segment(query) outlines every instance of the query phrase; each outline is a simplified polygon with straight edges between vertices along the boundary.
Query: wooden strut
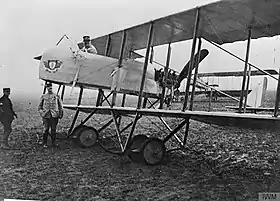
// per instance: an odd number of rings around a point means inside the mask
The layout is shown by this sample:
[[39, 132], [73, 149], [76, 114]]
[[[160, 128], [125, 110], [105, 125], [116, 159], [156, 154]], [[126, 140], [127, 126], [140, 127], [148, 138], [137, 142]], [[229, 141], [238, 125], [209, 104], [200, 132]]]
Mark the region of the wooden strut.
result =
[[105, 95], [103, 89], [101, 92], [100, 90], [101, 94], [102, 98], [103, 96], [101, 103], [102, 104], [105, 100], [107, 102], [110, 107], [111, 105], [111, 104], [109, 100], [108, 101], [109, 95], [110, 97], [113, 93], [113, 91], [111, 91], [106, 97]]
[[195, 25], [193, 35], [193, 40], [191, 52], [190, 61], [190, 65], [188, 69], [188, 74], [186, 87], [185, 92], [185, 97], [183, 105], [182, 111], [186, 111], [185, 110], [187, 106], [189, 92], [191, 77], [191, 75], [194, 63], [194, 56], [196, 44], [197, 34], [199, 26], [200, 16], [200, 8], [198, 8], [196, 14]]
[[57, 92], [57, 96], [59, 93], [61, 88], [61, 84], [59, 84]]
[[[67, 139], [68, 137], [69, 139], [69, 135], [70, 136], [76, 122], [79, 112], [79, 108], [77, 108], [76, 112], [73, 119], [72, 123], [68, 131]], [[81, 104], [83, 92], [83, 88], [81, 85], [78, 99], [77, 106], [79, 106]]]
[[214, 90], [210, 89], [209, 98], [208, 111], [209, 113], [211, 110], [211, 104], [213, 95], [213, 91]]
[[171, 131], [169, 135], [166, 136], [163, 140], [164, 144], [166, 142], [175, 134], [186, 124], [187, 120], [186, 119], [182, 121], [176, 128]]
[[241, 113], [242, 111], [243, 102], [244, 94], [245, 85], [246, 81], [247, 73], [248, 73], [247, 71], [249, 56], [250, 50], [251, 34], [252, 31], [250, 27], [248, 30], [248, 39], [247, 43], [246, 56], [244, 70], [242, 85], [240, 99], [239, 105], [239, 109], [238, 112]]
[[248, 73], [247, 77], [248, 76], [247, 78], [246, 89], [245, 91], [246, 91], [245, 97], [244, 104], [243, 112], [246, 113], [247, 102], [248, 96], [249, 87], [251, 74], [251, 67], [249, 64], [248, 68], [249, 66]]
[[117, 120], [115, 115], [113, 111], [111, 111], [112, 118], [115, 126], [116, 132], [120, 147], [122, 152], [124, 151], [124, 147], [121, 139], [121, 134]]
[[190, 119], [188, 118], [186, 122], [185, 135], [183, 141], [183, 147], [185, 147], [188, 135], [189, 131]]
[[147, 96], [146, 98], [145, 96], [143, 103], [143, 108], [146, 108], [148, 100]]
[[198, 54], [197, 61], [194, 61], [198, 64], [197, 65], [195, 69], [195, 72], [193, 81], [192, 90], [190, 104], [189, 109], [191, 112], [193, 108], [193, 104], [195, 89], [197, 78], [198, 71], [199, 65], [200, 62], [199, 62], [201, 54], [201, 48], [202, 42], [201, 38], [199, 38], [198, 49]]
[[96, 131], [98, 132], [99, 133], [108, 127], [113, 121], [113, 119], [110, 119], [109, 121]]
[[[82, 121], [80, 125], [82, 125], [86, 123], [95, 113], [97, 110], [97, 108], [94, 108], [92, 112]], [[103, 98], [100, 103], [101, 105], [105, 100], [109, 103], [107, 104], [110, 104], [109, 101], [105, 95], [104, 95], [103, 91], [104, 90], [100, 91], [101, 96], [104, 96], [104, 100]], [[108, 95], [109, 97], [112, 93], [112, 92]]]
[[[109, 126], [113, 121], [113, 119], [110, 119], [106, 124], [97, 130], [99, 132], [100, 132]], [[122, 133], [128, 129], [133, 123], [133, 121], [130, 122], [130, 123], [126, 125], [123, 129], [120, 130], [120, 133]], [[138, 115], [138, 119], [136, 120], [139, 120], [142, 116], [143, 115]]]
[[125, 146], [125, 152], [127, 149], [128, 143], [131, 141], [132, 137], [133, 134], [136, 126], [137, 122], [142, 116], [137, 112], [135, 116], [134, 120], [131, 126], [131, 129], [129, 135], [127, 139], [124, 148]]
[[47, 90], [46, 86], [47, 82], [46, 80], [44, 86], [43, 90], [43, 94], [47, 93], [46, 92], [46, 88]]
[[164, 77], [161, 96], [160, 101], [160, 107], [158, 108], [162, 109], [163, 107], [166, 90], [167, 82], [168, 75], [168, 71], [170, 63], [171, 53], [171, 45], [169, 42], [168, 47], [167, 56], [166, 60], [166, 64], [164, 68]]
[[[125, 106], [126, 98], [126, 94], [123, 94], [122, 100], [121, 107], [124, 107]], [[118, 126], [122, 125], [121, 124], [121, 122], [122, 116], [119, 116], [118, 122]]]
[[[160, 120], [169, 131], [171, 132], [172, 130], [170, 126], [168, 124], [162, 117], [158, 116], [158, 117]], [[176, 132], [174, 135], [175, 138], [182, 147], [183, 143], [180, 138], [176, 135]], [[155, 110], [155, 108], [152, 104], [150, 100], [148, 100], [151, 105], [151, 108], [152, 106]]]
[[64, 98], [65, 90], [65, 85], [63, 85], [61, 95], [61, 99], [63, 102]]
[[[81, 121], [80, 125], [83, 125], [96, 113], [97, 109], [98, 108], [94, 108], [86, 118], [82, 121]], [[100, 132], [109, 126], [113, 121], [113, 119], [110, 120], [103, 126], [99, 129], [98, 128], [98, 132]], [[121, 133], [131, 126], [132, 122], [131, 124], [129, 124], [124, 128], [119, 132]], [[99, 103], [101, 104], [106, 100], [108, 101], [107, 97], [104, 96], [103, 92], [101, 92], [101, 96], [102, 94], [105, 98]], [[124, 107], [126, 94], [124, 94], [123, 98], [122, 107]], [[147, 108], [152, 108], [154, 104], [152, 104]], [[117, 118], [121, 119], [121, 115], [119, 116], [117, 116]], [[158, 100], [153, 103], [155, 103], [160, 99], [156, 99]], [[113, 93], [111, 93], [107, 96], [109, 96]], [[120, 122], [118, 122], [118, 125], [120, 125]], [[120, 121], [119, 119], [118, 121]]]
[[[126, 41], [126, 31], [124, 30], [123, 32], [121, 45], [120, 50], [119, 58], [118, 63], [118, 69], [119, 71], [121, 67], [122, 69], [122, 64], [125, 47]], [[113, 91], [112, 102], [111, 107], [115, 106], [116, 103], [117, 93], [116, 89], [113, 89]], [[120, 77], [120, 74], [119, 75]], [[118, 86], [118, 83], [117, 84]]]
[[98, 94], [96, 102], [96, 106], [102, 106], [101, 102], [102, 100], [102, 94], [101, 89], [98, 89]]
[[[80, 125], [83, 125], [96, 113], [97, 109], [98, 108], [94, 108], [92, 112], [82, 121]], [[114, 118], [110, 119], [107, 123], [97, 130], [98, 133], [104, 130], [105, 129], [115, 120], [112, 119]], [[122, 133], [130, 127], [133, 123], [133, 121], [127, 125], [121, 130], [120, 129], [120, 133]], [[117, 115], [115, 119], [120, 118], [117, 120], [120, 121], [121, 115]], [[137, 121], [138, 120], [142, 117], [142, 115], [138, 115]], [[147, 108], [152, 108], [154, 104], [152, 104]], [[124, 102], [123, 100], [122, 106], [124, 106], [125, 101]], [[105, 100], [106, 99], [102, 100], [101, 104], [105, 101]], [[120, 126], [120, 123], [118, 122], [118, 126]], [[156, 99], [158, 100], [153, 103], [155, 103], [160, 99]], [[125, 100], [125, 97], [124, 95], [123, 99]]]
[[109, 56], [110, 46], [111, 48], [111, 35], [108, 35], [107, 39], [106, 44], [104, 55], [107, 56]]
[[150, 104], [151, 105], [147, 108], [151, 108], [155, 106], [154, 105], [158, 103], [160, 100], [161, 99], [157, 99], [152, 103], [147, 97], [147, 100]]
[[146, 51], [145, 59], [144, 64], [142, 78], [140, 88], [138, 100], [137, 107], [137, 109], [140, 109], [142, 104], [143, 91], [145, 82], [147, 69], [149, 60], [149, 54], [152, 41], [153, 31], [153, 22], [151, 22], [150, 25], [148, 37]]
[[[111, 35], [109, 34], [107, 38], [105, 50], [104, 54], [105, 56], [109, 56], [110, 52], [111, 42]], [[102, 106], [102, 101], [103, 103], [102, 98], [102, 93], [104, 94], [103, 90], [102, 89], [98, 89], [98, 94], [96, 106]]]

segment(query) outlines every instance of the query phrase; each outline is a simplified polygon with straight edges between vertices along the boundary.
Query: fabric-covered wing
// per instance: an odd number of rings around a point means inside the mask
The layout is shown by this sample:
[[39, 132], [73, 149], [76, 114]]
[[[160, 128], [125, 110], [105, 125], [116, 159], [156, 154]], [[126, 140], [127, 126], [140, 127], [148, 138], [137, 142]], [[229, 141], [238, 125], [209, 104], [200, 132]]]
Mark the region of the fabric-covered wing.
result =
[[[221, 45], [222, 44], [246, 40], [248, 36], [248, 27], [252, 27], [252, 38], [256, 39], [262, 37], [271, 37], [280, 34], [280, 0], [222, 0], [199, 7], [200, 11], [200, 22], [198, 36]], [[130, 52], [135, 50], [144, 49], [146, 46], [150, 23], [154, 22], [154, 37], [152, 42], [152, 46], [156, 46], [171, 43], [192, 39], [193, 35], [194, 25], [198, 7], [192, 9], [188, 10], [161, 18], [132, 27], [125, 29], [127, 36], [125, 56], [123, 57], [128, 57]], [[118, 59], [122, 38], [123, 30], [121, 30], [98, 38], [92, 39], [92, 43], [97, 49], [100, 55], [104, 55], [108, 37], [111, 37], [111, 43], [108, 57], [110, 56]], [[82, 48], [82, 42], [78, 45]]]

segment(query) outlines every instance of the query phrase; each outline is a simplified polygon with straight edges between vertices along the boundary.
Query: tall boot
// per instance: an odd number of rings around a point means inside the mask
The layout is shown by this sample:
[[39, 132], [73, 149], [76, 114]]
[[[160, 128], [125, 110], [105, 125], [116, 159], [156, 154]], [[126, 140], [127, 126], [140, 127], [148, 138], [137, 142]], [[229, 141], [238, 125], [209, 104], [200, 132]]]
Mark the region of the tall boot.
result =
[[53, 131], [51, 133], [52, 142], [52, 146], [57, 147], [58, 147], [58, 144], [56, 144], [56, 133], [57, 132]]
[[4, 142], [4, 134], [2, 135], [1, 133], [0, 138], [0, 143]]
[[8, 137], [9, 139], [10, 132], [6, 132], [8, 131], [4, 132], [4, 141], [3, 142], [5, 146], [9, 148], [10, 146], [8, 142]]
[[49, 132], [47, 131], [45, 131], [43, 135], [43, 145], [47, 145], [48, 138]]

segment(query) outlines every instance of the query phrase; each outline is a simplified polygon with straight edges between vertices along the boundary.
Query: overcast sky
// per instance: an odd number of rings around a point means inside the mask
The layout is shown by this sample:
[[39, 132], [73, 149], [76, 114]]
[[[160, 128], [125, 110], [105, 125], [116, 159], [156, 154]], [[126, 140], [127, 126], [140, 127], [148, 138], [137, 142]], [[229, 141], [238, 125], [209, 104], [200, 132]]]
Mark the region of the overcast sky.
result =
[[[140, 1], [126, 0], [51, 0], [0, 0], [0, 38], [1, 42], [0, 49], [0, 87], [11, 87], [14, 91], [41, 92], [41, 82], [38, 78], [38, 64], [40, 63], [32, 58], [43, 53], [43, 51], [55, 45], [62, 35], [66, 34], [72, 38], [75, 42], [80, 42], [83, 35], [89, 35], [93, 38], [145, 22], [154, 19], [202, 5], [214, 1], [208, 0], [177, 0], [173, 1], [153, 0], [144, 0]], [[279, 53], [280, 42], [277, 37], [269, 39], [263, 39], [252, 42], [252, 48], [250, 60], [253, 63], [265, 69], [272, 68], [278, 70], [280, 62], [276, 57]], [[243, 70], [244, 64], [232, 58], [215, 47], [205, 43], [202, 47], [209, 49], [210, 55], [203, 62], [199, 72]], [[171, 67], [180, 71], [185, 62], [189, 60], [190, 48], [190, 42], [172, 45], [173, 49], [171, 63]], [[244, 59], [246, 42], [237, 43], [223, 46]], [[155, 53], [156, 60], [165, 63], [166, 47], [160, 47]], [[221, 80], [214, 80], [214, 82], [221, 82]], [[273, 83], [269, 81], [269, 87]]]

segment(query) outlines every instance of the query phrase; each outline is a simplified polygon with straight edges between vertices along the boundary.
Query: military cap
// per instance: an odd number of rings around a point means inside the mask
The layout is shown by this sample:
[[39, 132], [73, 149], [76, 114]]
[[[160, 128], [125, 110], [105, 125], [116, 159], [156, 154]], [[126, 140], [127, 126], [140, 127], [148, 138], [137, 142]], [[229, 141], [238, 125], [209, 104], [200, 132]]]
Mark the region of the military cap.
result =
[[52, 83], [48, 82], [48, 84], [47, 82], [45, 86], [47, 87], [51, 87], [52, 85]]
[[83, 40], [86, 41], [90, 41], [90, 36], [83, 36]]
[[10, 88], [3, 88], [3, 92], [10, 92]]

